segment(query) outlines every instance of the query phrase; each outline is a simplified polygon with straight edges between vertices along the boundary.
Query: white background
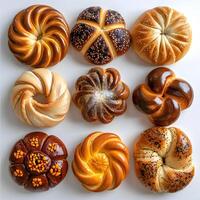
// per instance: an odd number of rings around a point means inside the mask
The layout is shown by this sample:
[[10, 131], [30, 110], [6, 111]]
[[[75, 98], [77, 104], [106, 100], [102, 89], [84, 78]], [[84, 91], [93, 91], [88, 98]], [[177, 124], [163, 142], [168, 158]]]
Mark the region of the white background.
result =
[[[0, 85], [0, 102], [1, 106], [0, 111], [1, 115], [0, 120], [1, 124], [0, 135], [0, 153], [1, 163], [0, 196], [2, 200], [35, 200], [44, 199], [53, 200], [61, 198], [71, 200], [114, 200], [128, 199], [143, 200], [159, 199], [166, 200], [176, 199], [187, 200], [200, 200], [200, 132], [199, 128], [200, 120], [200, 66], [199, 62], [200, 58], [200, 0], [194, 0], [103, 0], [99, 1], [95, 0], [48, 0], [44, 1], [30, 0], [0, 0], [0, 74], [1, 78]], [[191, 48], [188, 53], [182, 60], [170, 67], [175, 71], [177, 75], [184, 78], [192, 85], [195, 95], [194, 101], [191, 107], [182, 113], [178, 121], [172, 125], [181, 128], [190, 138], [193, 144], [193, 157], [196, 168], [196, 173], [192, 182], [188, 187], [181, 191], [173, 194], [156, 194], [143, 187], [136, 178], [134, 172], [132, 154], [133, 141], [142, 131], [152, 126], [144, 115], [138, 112], [133, 105], [130, 97], [128, 101], [128, 109], [125, 114], [117, 118], [111, 123], [106, 125], [89, 123], [83, 120], [79, 111], [72, 103], [68, 114], [64, 121], [55, 127], [47, 129], [39, 129], [22, 124], [15, 116], [10, 105], [10, 99], [11, 89], [16, 79], [26, 70], [32, 69], [18, 62], [10, 52], [7, 45], [7, 31], [10, 23], [17, 12], [24, 8], [37, 3], [41, 3], [50, 5], [62, 12], [70, 26], [72, 28], [79, 13], [84, 9], [90, 6], [101, 6], [119, 11], [125, 19], [129, 29], [140, 14], [146, 10], [156, 6], [168, 5], [184, 13], [188, 18], [192, 26], [193, 32], [193, 40]], [[69, 154], [69, 168], [68, 173], [63, 182], [56, 187], [46, 192], [38, 193], [29, 192], [20, 187], [11, 179], [8, 169], [9, 164], [8, 159], [11, 149], [15, 142], [29, 132], [37, 130], [41, 130], [50, 134], [54, 134], [61, 138], [67, 146]], [[117, 133], [123, 140], [130, 150], [131, 157], [131, 161], [130, 173], [126, 180], [115, 190], [106, 192], [96, 193], [89, 192], [84, 189], [77, 180], [72, 173], [71, 166], [71, 161], [73, 157], [73, 151], [76, 145], [86, 136], [90, 133], [97, 130]], [[127, 54], [116, 59], [104, 67], [116, 67], [120, 72], [123, 80], [129, 85], [131, 92], [139, 84], [143, 82], [145, 77], [153, 68], [142, 62], [130, 49]], [[92, 66], [87, 63], [80, 54], [70, 47], [69, 53], [63, 61], [49, 69], [60, 73], [67, 81], [71, 93], [74, 88], [74, 83], [79, 76], [86, 73]]]

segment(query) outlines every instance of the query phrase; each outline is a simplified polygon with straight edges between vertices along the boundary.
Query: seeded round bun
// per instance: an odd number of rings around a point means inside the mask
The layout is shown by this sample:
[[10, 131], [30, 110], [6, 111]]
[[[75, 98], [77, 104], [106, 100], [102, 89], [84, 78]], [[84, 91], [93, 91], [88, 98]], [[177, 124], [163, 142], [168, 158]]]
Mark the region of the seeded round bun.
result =
[[125, 53], [130, 47], [131, 39], [129, 32], [126, 28], [125, 22], [122, 16], [117, 12], [113, 10], [105, 10], [99, 7], [89, 7], [81, 12], [74, 27], [71, 32], [71, 41], [72, 45], [86, 57], [92, 64], [99, 65], [107, 64], [113, 60], [113, 58], [121, 55]]
[[45, 133], [41, 132], [33, 132], [28, 134], [22, 139], [17, 142], [14, 146], [11, 152], [10, 157], [10, 171], [13, 178], [19, 185], [23, 185], [26, 189], [34, 191], [45, 191], [52, 187], [56, 186], [58, 184], [63, 180], [66, 175], [68, 168], [68, 164], [66, 159], [68, 155], [67, 150], [64, 144], [60, 139], [53, 135], [49, 136]]
[[135, 144], [134, 147], [135, 173], [139, 180], [147, 187], [156, 192], [176, 192], [182, 189], [188, 185], [191, 181], [194, 175], [194, 166], [192, 160], [192, 145], [189, 139], [180, 129], [174, 128], [169, 128], [155, 127], [147, 130], [142, 133]]

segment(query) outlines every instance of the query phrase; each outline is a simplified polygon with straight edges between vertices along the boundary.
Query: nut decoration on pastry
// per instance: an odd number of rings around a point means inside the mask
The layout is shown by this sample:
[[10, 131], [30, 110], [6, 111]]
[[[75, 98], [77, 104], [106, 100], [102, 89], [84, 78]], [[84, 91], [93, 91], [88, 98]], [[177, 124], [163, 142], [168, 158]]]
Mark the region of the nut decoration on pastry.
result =
[[[31, 71], [27, 71], [22, 74], [15, 83], [12, 92], [12, 105], [15, 112], [20, 119], [24, 122], [30, 125], [38, 127], [48, 127], [53, 126], [57, 124], [64, 119], [65, 116], [68, 111], [70, 104], [70, 100], [71, 98], [65, 80], [61, 76], [56, 73], [44, 68], [36, 69]], [[45, 98], [45, 102], [41, 102], [34, 97], [41, 96]]]
[[90, 122], [97, 121], [104, 123], [108, 123], [112, 121], [114, 117], [122, 114], [126, 111], [127, 105], [126, 101], [129, 95], [129, 89], [127, 85], [121, 81], [120, 74], [116, 69], [112, 68], [103, 69], [100, 67], [95, 67], [90, 70], [87, 74], [80, 77], [76, 82], [76, 90], [73, 96], [73, 100], [76, 105], [81, 111], [84, 119]]
[[8, 42], [10, 49], [18, 60], [24, 63], [33, 67], [47, 67], [52, 66], [56, 64], [62, 60], [65, 56], [68, 50], [69, 44], [69, 36], [70, 34], [68, 25], [64, 17], [60, 12], [49, 6], [43, 5], [33, 5], [19, 12], [15, 17], [10, 27], [8, 32], [9, 42]]
[[180, 129], [174, 128], [155, 127], [147, 130], [142, 133], [138, 140], [135, 144], [134, 149], [135, 171], [136, 175], [141, 182], [147, 187], [156, 192], [175, 192], [182, 189], [188, 185], [191, 181], [194, 175], [194, 166], [192, 160], [192, 145], [189, 139]]
[[129, 49], [131, 42], [131, 37], [129, 32], [126, 28], [125, 22], [122, 16], [117, 12], [113, 10], [105, 10], [99, 7], [89, 7], [81, 12], [74, 27], [71, 32], [71, 42], [75, 49], [81, 52], [87, 59], [90, 62], [97, 65], [102, 65], [110, 62], [116, 57], [124, 54]]
[[90, 191], [97, 192], [107, 190], [111, 190], [119, 186], [121, 182], [125, 179], [128, 173], [129, 169], [129, 154], [128, 149], [117, 135], [110, 133], [95, 132], [86, 137], [80, 144], [76, 147], [74, 155], [74, 159], [72, 163], [72, 168], [75, 175], [86, 189]]
[[192, 32], [191, 27], [187, 20], [187, 19], [184, 15], [173, 9], [168, 7], [158, 7], [148, 10], [139, 17], [135, 23], [132, 29], [132, 45], [134, 50], [140, 58], [151, 64], [156, 65], [167, 65], [172, 64], [176, 62], [182, 58], [188, 51], [190, 47], [192, 39]]
[[17, 142], [13, 148], [10, 155], [10, 171], [13, 178], [19, 185], [23, 185], [26, 189], [34, 191], [45, 191], [52, 187], [56, 186], [58, 184], [63, 180], [66, 175], [68, 168], [68, 164], [66, 159], [68, 155], [67, 150], [64, 144], [60, 139], [53, 135], [49, 136], [45, 133], [41, 132], [33, 132], [28, 134], [22, 139]]
[[149, 118], [153, 124], [161, 126], [166, 126], [171, 124], [178, 119], [181, 111], [188, 108], [191, 104], [193, 100], [193, 90], [189, 83], [182, 79], [176, 77], [173, 71], [167, 68], [161, 67], [153, 70], [148, 74], [146, 78], [146, 82], [140, 85], [134, 90], [133, 95], [133, 102], [137, 109], [148, 115]]

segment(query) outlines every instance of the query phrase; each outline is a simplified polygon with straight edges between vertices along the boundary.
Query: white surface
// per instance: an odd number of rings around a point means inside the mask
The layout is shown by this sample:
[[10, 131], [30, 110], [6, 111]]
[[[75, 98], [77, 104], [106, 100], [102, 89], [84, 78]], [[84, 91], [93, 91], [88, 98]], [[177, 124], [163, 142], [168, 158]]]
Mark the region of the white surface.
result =
[[[200, 0], [194, 0], [124, 0], [54, 0], [39, 1], [35, 0], [0, 0], [0, 57], [1, 81], [0, 85], [1, 111], [0, 149], [1, 165], [0, 196], [2, 200], [27, 200], [44, 199], [53, 200], [61, 198], [71, 200], [110, 200], [133, 199], [137, 200], [152, 199], [172, 200], [170, 199], [193, 200], [200, 200], [200, 149], [199, 145], [200, 141], [199, 125], [200, 121], [200, 68], [199, 64], [200, 50], [200, 42], [199, 38], [200, 34], [199, 22], [200, 16]], [[128, 146], [132, 155], [132, 145], [135, 138], [144, 130], [152, 126], [144, 116], [136, 110], [132, 103], [130, 95], [128, 103], [128, 109], [125, 114], [117, 118], [111, 123], [106, 125], [98, 124], [91, 124], [83, 120], [79, 111], [72, 103], [68, 115], [64, 121], [55, 127], [41, 130], [50, 134], [54, 134], [61, 138], [65, 143], [68, 149], [69, 155], [69, 170], [67, 175], [63, 182], [53, 189], [51, 189], [47, 192], [37, 193], [32, 193], [25, 190], [14, 182], [9, 175], [8, 166], [8, 157], [11, 149], [15, 142], [29, 132], [34, 131], [39, 129], [27, 126], [23, 124], [17, 119], [12, 110], [10, 104], [10, 94], [12, 86], [19, 75], [30, 68], [18, 62], [10, 52], [7, 45], [7, 30], [10, 23], [15, 14], [22, 9], [37, 3], [41, 3], [50, 5], [62, 12], [70, 26], [72, 28], [79, 13], [84, 9], [93, 5], [99, 5], [106, 8], [110, 8], [119, 11], [124, 17], [129, 28], [138, 16], [147, 9], [157, 6], [166, 5], [171, 6], [183, 12], [188, 17], [193, 29], [193, 42], [191, 48], [186, 56], [176, 64], [170, 67], [180, 76], [185, 78], [193, 87], [195, 94], [194, 102], [190, 108], [182, 113], [178, 121], [172, 125], [178, 127], [187, 133], [193, 144], [193, 156], [196, 167], [196, 174], [191, 184], [183, 190], [174, 194], [155, 194], [144, 188], [136, 178], [134, 172], [132, 156], [131, 159], [131, 165], [129, 177], [116, 189], [117, 190], [99, 193], [95, 193], [87, 192], [79, 183], [72, 173], [71, 166], [71, 162], [75, 146], [87, 135], [92, 132], [97, 130], [114, 132], [118, 134]], [[130, 50], [127, 54], [114, 60], [113, 62], [104, 67], [114, 66], [120, 71], [122, 78], [130, 87], [131, 91], [139, 84], [143, 81], [148, 72], [154, 68], [146, 67], [144, 63]], [[91, 67], [71, 46], [69, 53], [63, 61], [50, 69], [59, 73], [67, 80], [71, 93], [74, 87], [74, 83], [79, 76], [86, 73]]]

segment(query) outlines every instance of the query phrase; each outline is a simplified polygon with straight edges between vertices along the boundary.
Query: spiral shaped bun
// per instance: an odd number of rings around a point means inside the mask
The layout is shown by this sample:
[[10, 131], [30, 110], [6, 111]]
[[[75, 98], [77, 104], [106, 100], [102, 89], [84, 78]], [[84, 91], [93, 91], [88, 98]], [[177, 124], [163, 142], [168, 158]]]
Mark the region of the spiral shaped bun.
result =
[[132, 30], [133, 46], [134, 51], [138, 54], [141, 58], [149, 63], [156, 65], [167, 65], [174, 63], [180, 59], [186, 54], [190, 47], [192, 38], [192, 33], [190, 25], [184, 15], [173, 9], [168, 7], [157, 7], [147, 11], [142, 15], [138, 19], [134, 25]]
[[[35, 69], [31, 71], [27, 71], [20, 76], [16, 82], [13, 89], [12, 94], [12, 105], [16, 114], [21, 120], [30, 125], [38, 127], [48, 127], [53, 126], [63, 120], [69, 108], [70, 102], [70, 94], [67, 87], [66, 82], [56, 72], [52, 72], [47, 69], [39, 68], [41, 69]], [[43, 103], [37, 100], [38, 95], [44, 97]]]
[[95, 132], [86, 137], [83, 142], [79, 144], [76, 148], [74, 155], [74, 159], [72, 164], [72, 168], [75, 175], [79, 180], [85, 188], [91, 191], [97, 192], [105, 190], [110, 190], [116, 188], [121, 182], [121, 181], [125, 179], [129, 170], [129, 155], [127, 147], [123, 144], [120, 138], [116, 135], [111, 133], [107, 133]]
[[146, 78], [146, 83], [140, 85], [134, 90], [133, 95], [133, 102], [138, 110], [143, 112], [148, 115], [149, 119], [156, 125], [162, 126], [166, 126], [171, 124], [177, 120], [182, 110], [187, 109], [192, 104], [193, 98], [193, 90], [189, 83], [182, 79], [176, 77], [173, 71], [167, 68], [161, 67], [155, 69], [150, 72]]
[[9, 45], [10, 49], [18, 60], [24, 63], [33, 67], [47, 67], [52, 66], [56, 64], [62, 60], [65, 56], [68, 50], [69, 44], [69, 27], [62, 14], [53, 8], [45, 5], [33, 5], [23, 10], [16, 15], [9, 29], [8, 35], [9, 39]]
[[129, 89], [127, 85], [123, 82], [121, 80], [119, 72], [113, 68], [102, 69], [101, 67], [96, 67], [89, 70], [88, 74], [82, 76], [77, 80], [76, 85], [76, 91], [73, 96], [73, 101], [81, 111], [84, 119], [90, 122], [99, 121], [103, 123], [108, 123], [112, 121], [114, 117], [122, 114], [126, 111], [127, 105], [126, 101], [129, 95]]
[[174, 128], [169, 128], [155, 127], [145, 131], [141, 135], [136, 143], [135, 142], [134, 151], [135, 167], [136, 175], [143, 184], [148, 187], [152, 190], [156, 192], [175, 192], [182, 189], [189, 184], [192, 179], [194, 175], [194, 166], [192, 162], [192, 145], [189, 139], [180, 129]]
[[126, 28], [125, 22], [121, 14], [116, 11], [112, 10], [105, 10], [99, 7], [89, 7], [81, 12], [74, 27], [71, 32], [71, 44], [86, 57], [87, 60], [93, 64], [97, 65], [101, 65], [106, 64], [112, 61], [116, 57], [125, 54], [129, 48], [131, 44], [131, 37], [129, 32]]

